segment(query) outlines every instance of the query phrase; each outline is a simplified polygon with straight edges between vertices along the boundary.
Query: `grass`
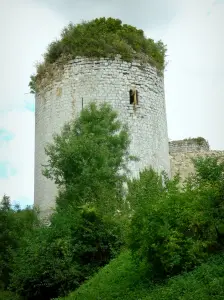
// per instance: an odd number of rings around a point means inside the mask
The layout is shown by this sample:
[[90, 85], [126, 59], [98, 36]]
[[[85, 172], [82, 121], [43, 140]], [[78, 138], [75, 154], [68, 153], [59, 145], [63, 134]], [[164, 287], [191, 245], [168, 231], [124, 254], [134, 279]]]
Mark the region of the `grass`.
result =
[[93, 277], [74, 292], [62, 300], [148, 300], [210, 300], [214, 299], [219, 300], [224, 299], [224, 254], [214, 256], [206, 263], [205, 263], [191, 272], [181, 275], [172, 278], [162, 284], [153, 285], [153, 283], [146, 280], [141, 271], [131, 260], [131, 256], [129, 252], [123, 252], [118, 258], [113, 260], [110, 264], [103, 268]]

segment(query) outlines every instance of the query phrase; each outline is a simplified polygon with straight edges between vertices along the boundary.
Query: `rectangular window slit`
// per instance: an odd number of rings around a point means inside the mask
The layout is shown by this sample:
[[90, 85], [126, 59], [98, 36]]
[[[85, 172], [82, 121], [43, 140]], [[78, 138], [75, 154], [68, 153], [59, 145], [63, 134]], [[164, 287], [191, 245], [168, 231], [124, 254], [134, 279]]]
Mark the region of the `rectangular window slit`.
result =
[[139, 104], [138, 95], [138, 91], [133, 89], [132, 88], [129, 92], [130, 102], [130, 104], [137, 105]]

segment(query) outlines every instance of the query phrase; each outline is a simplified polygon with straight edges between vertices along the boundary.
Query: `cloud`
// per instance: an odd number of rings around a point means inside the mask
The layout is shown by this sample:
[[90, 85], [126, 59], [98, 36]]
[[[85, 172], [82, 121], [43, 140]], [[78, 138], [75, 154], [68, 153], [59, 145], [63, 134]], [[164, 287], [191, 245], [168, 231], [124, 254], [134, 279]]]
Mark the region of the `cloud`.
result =
[[[34, 173], [34, 114], [27, 110], [19, 111], [15, 110], [1, 116], [1, 122], [8, 131], [14, 133], [14, 138], [9, 142], [4, 144], [0, 149], [0, 158], [2, 163], [1, 168], [2, 175], [0, 178], [0, 197], [5, 194], [9, 195], [13, 199], [33, 199]], [[17, 172], [13, 174], [13, 169], [17, 171]], [[7, 174], [7, 180], [5, 178]]]
[[19, 196], [16, 198], [10, 198], [11, 202], [11, 203], [13, 206], [18, 205], [19, 205], [20, 208], [23, 209], [27, 207], [28, 206], [32, 206], [33, 204], [33, 199], [25, 196]]
[[224, 78], [224, 62], [223, 58], [224, 48], [224, 26], [223, 22], [224, 6], [213, 6], [212, 13], [208, 19], [207, 12], [212, 6], [213, 1], [206, 1], [203, 6], [200, 2], [186, 2], [182, 13], [175, 18], [171, 23], [164, 38], [168, 45], [168, 53], [171, 57], [171, 61], [167, 69], [165, 80], [167, 107], [168, 125], [169, 137], [173, 139], [180, 139], [191, 136], [202, 136], [209, 140], [212, 149], [224, 149], [224, 144], [220, 130], [224, 125], [222, 113], [224, 109], [224, 105], [222, 100], [224, 92], [223, 82]]
[[180, 0], [156, 0], [158, 1], [150, 0], [138, 0], [138, 2], [135, 0], [87, 0], [78, 0], [74, 1], [68, 0], [35, 0], [44, 7], [47, 7], [56, 12], [68, 20], [76, 23], [82, 20], [88, 20], [99, 17], [112, 17], [121, 19], [126, 23], [145, 28], [146, 27], [151, 28], [164, 25], [170, 22], [175, 16], [179, 8]]
[[15, 176], [17, 172], [15, 168], [9, 163], [11, 162], [5, 161], [0, 161], [0, 179], [7, 179], [12, 176]]
[[[0, 59], [1, 68], [5, 72], [0, 74], [1, 78], [0, 91], [1, 96], [0, 101], [0, 110], [8, 110], [19, 109], [24, 105], [24, 101], [27, 97], [26, 93], [30, 91], [28, 86], [31, 74], [35, 73], [35, 62], [41, 59], [49, 42], [59, 35], [61, 29], [65, 26], [66, 22], [63, 18], [50, 10], [46, 7], [40, 7], [40, 5], [31, 0], [9, 0], [1, 2], [0, 17], [0, 34], [1, 38]], [[7, 28], [7, 33], [6, 35], [5, 28]]]
[[24, 102], [25, 106], [24, 104], [25, 109], [26, 109], [31, 112], [35, 112], [35, 99], [30, 97], [30, 99], [27, 99], [24, 101], [25, 103]]
[[9, 131], [4, 128], [0, 129], [0, 145], [1, 147], [2, 143], [11, 141], [14, 137], [15, 136], [14, 133], [13, 133]]
[[224, 4], [224, 0], [215, 0], [213, 4], [213, 6], [221, 4]]
[[[37, 3], [32, 0], [9, 0], [1, 2], [0, 17], [0, 34], [1, 38], [0, 57], [1, 72], [0, 77], [1, 82], [0, 87], [0, 128], [5, 130], [0, 137], [0, 141], [1, 145], [0, 150], [1, 172], [0, 183], [0, 197], [6, 194], [10, 196], [13, 201], [21, 201], [20, 205], [32, 204], [33, 200], [34, 180], [34, 134], [35, 130], [34, 125], [34, 114], [35, 106], [34, 95], [26, 94], [30, 91], [28, 86], [31, 74], [35, 73], [35, 62], [41, 59], [48, 43], [58, 36], [61, 30], [66, 25], [67, 20], [53, 12], [48, 7], [42, 7]], [[15, 168], [17, 173], [11, 176]], [[1, 140], [9, 138], [7, 142]]]

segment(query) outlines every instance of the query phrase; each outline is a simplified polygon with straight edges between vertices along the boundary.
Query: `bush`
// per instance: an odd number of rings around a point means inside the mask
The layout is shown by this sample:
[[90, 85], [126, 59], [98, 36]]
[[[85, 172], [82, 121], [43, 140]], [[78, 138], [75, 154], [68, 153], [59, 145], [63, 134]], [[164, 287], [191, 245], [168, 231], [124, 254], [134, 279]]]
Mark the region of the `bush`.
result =
[[48, 299], [63, 295], [76, 288], [99, 268], [109, 262], [109, 260], [117, 254], [124, 243], [123, 225], [125, 217], [123, 212], [115, 217], [116, 210], [123, 207], [123, 184], [126, 180], [126, 173], [120, 170], [126, 170], [126, 162], [131, 158], [127, 150], [129, 143], [128, 133], [118, 120], [117, 115], [108, 104], [102, 104], [99, 109], [95, 104], [91, 104], [83, 110], [79, 118], [65, 125], [61, 133], [54, 136], [53, 142], [46, 147], [46, 152], [48, 156], [48, 162], [43, 172], [46, 177], [53, 180], [58, 185], [60, 193], [57, 198], [55, 213], [51, 216], [50, 227], [39, 227], [31, 234], [27, 234], [20, 248], [14, 255], [13, 273], [11, 283], [11, 289], [27, 299]]
[[224, 246], [224, 161], [219, 157], [200, 157], [196, 159], [193, 159], [194, 167], [195, 165], [196, 174], [193, 178], [195, 187], [196, 185], [199, 192], [203, 195], [207, 195], [207, 200], [210, 204], [210, 210], [211, 216], [214, 220], [215, 227], [217, 234], [218, 238], [218, 242]]
[[215, 219], [212, 215], [212, 202], [210, 196], [216, 190], [203, 186], [193, 185], [188, 182], [183, 190], [178, 189], [179, 179], [177, 177], [172, 180], [166, 180], [163, 186], [161, 177], [151, 170], [140, 173], [140, 180], [136, 180], [129, 184], [130, 188], [130, 193], [127, 200], [135, 205], [135, 209], [131, 223], [129, 235], [129, 245], [135, 259], [145, 262], [154, 277], [161, 278], [177, 274], [183, 271], [188, 271], [200, 264], [208, 257], [209, 253], [221, 249], [221, 245], [218, 241], [215, 225]]
[[14, 265], [11, 284], [11, 289], [27, 299], [49, 299], [65, 295], [70, 291], [76, 289], [81, 283], [87, 279], [100, 267], [105, 265], [119, 250], [122, 242], [118, 240], [119, 234], [119, 229], [117, 225], [110, 220], [106, 220], [93, 208], [85, 206], [77, 210], [68, 210], [61, 213], [55, 213], [52, 217], [50, 226], [39, 228], [31, 235], [27, 235], [23, 245], [17, 252], [14, 257]]
[[192, 272], [182, 275], [177, 276], [171, 279], [165, 284], [161, 286], [156, 286], [153, 290], [144, 300], [170, 300], [168, 299], [177, 300], [187, 300], [192, 299], [197, 300], [224, 299], [224, 255], [212, 257], [208, 262], [203, 264]]
[[33, 93], [37, 92], [37, 86], [36, 82], [42, 79], [48, 70], [49, 66], [63, 58], [65, 63], [79, 56], [93, 58], [99, 58], [103, 57], [114, 58], [117, 54], [121, 55], [121, 58], [126, 61], [131, 61], [135, 59], [142, 60], [156, 66], [159, 71], [163, 71], [165, 66], [165, 58], [166, 48], [162, 42], [160, 41], [156, 43], [152, 39], [144, 37], [144, 32], [132, 26], [122, 23], [119, 19], [107, 18], [99, 18], [89, 22], [85, 22], [75, 25], [71, 23], [65, 28], [63, 29], [60, 40], [53, 41], [48, 47], [48, 49], [44, 56], [44, 62], [38, 66], [36, 76], [32, 75], [30, 84], [29, 85]]
[[13, 251], [16, 251], [20, 246], [21, 239], [26, 232], [32, 231], [35, 224], [37, 224], [37, 216], [36, 211], [28, 207], [22, 210], [18, 207], [13, 208], [10, 202], [10, 197], [4, 195], [0, 204], [0, 289], [7, 289], [10, 279], [11, 266], [12, 256]]
[[16, 294], [9, 291], [1, 291], [0, 289], [0, 300], [23, 300], [21, 297]]

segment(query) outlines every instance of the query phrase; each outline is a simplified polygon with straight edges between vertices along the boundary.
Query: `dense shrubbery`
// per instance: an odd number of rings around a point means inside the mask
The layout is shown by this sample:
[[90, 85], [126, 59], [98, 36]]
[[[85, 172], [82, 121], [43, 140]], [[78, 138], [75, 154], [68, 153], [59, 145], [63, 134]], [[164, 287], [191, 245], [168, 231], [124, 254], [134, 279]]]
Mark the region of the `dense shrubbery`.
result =
[[37, 225], [38, 221], [37, 222], [36, 212], [32, 209], [28, 207], [22, 210], [19, 206], [13, 207], [10, 202], [10, 198], [8, 196], [4, 195], [0, 204], [0, 289], [7, 289], [9, 285], [10, 275], [12, 268], [12, 258], [13, 254], [21, 245], [21, 239], [25, 232], [32, 231], [34, 225]]
[[[69, 299], [145, 299], [181, 299], [189, 299], [193, 296], [197, 299], [210, 299], [213, 295], [222, 297], [224, 292], [222, 289], [224, 269], [222, 255], [207, 266], [199, 268], [192, 276], [188, 274], [171, 280], [164, 286], [157, 286], [158, 280], [165, 284], [168, 277], [190, 271], [210, 258], [212, 254], [223, 251], [224, 243], [224, 163], [219, 163], [218, 158], [211, 157], [201, 158], [194, 161], [196, 173], [188, 178], [181, 188], [179, 177], [169, 180], [165, 174], [159, 175], [151, 169], [143, 171], [138, 179], [128, 181], [128, 195], [124, 202], [124, 185], [127, 181], [127, 162], [134, 158], [128, 153], [129, 139], [127, 130], [118, 122], [116, 113], [107, 105], [97, 106], [92, 104], [83, 110], [79, 119], [64, 126], [61, 133], [55, 136], [52, 143], [47, 146], [46, 150], [49, 160], [43, 171], [45, 176], [55, 181], [59, 188], [56, 208], [50, 220], [50, 224], [46, 227], [38, 221], [36, 211], [32, 209], [12, 209], [7, 196], [3, 197], [0, 210], [0, 295], [4, 300], [17, 299], [29, 300], [34, 299], [50, 299], [66, 295], [73, 290], [78, 289]], [[209, 290], [205, 288], [205, 281], [200, 270], [210, 270], [216, 279], [214, 283], [208, 275]], [[121, 249], [125, 250], [123, 254], [89, 281], [91, 276], [119, 254]], [[198, 295], [193, 292], [192, 286], [199, 290]], [[78, 288], [86, 281], [82, 288]]]
[[202, 262], [212, 253], [222, 250], [224, 243], [221, 230], [224, 224], [224, 218], [223, 210], [224, 206], [223, 179], [224, 164], [218, 164], [217, 158], [207, 157], [195, 161], [196, 175], [188, 179], [185, 183], [183, 188], [180, 188], [178, 177], [167, 181], [163, 185], [161, 177], [152, 170], [142, 172], [139, 180], [135, 180], [130, 183], [128, 199], [134, 208], [134, 213], [131, 222], [129, 237], [129, 246], [133, 253], [136, 259], [143, 261], [147, 264], [152, 275], [160, 278], [167, 275], [174, 275], [184, 271], [189, 271]]
[[62, 30], [61, 39], [53, 42], [48, 46], [48, 49], [44, 56], [44, 62], [37, 67], [37, 76], [31, 76], [30, 88], [33, 93], [36, 89], [36, 80], [43, 77], [46, 71], [48, 71], [48, 66], [64, 57], [65, 61], [79, 56], [92, 58], [98, 58], [103, 57], [114, 58], [118, 53], [124, 61], [131, 61], [135, 59], [145, 62], [148, 62], [157, 67], [158, 70], [162, 71], [165, 66], [165, 58], [166, 48], [161, 41], [156, 43], [152, 39], [144, 37], [144, 32], [132, 26], [122, 23], [119, 19], [107, 18], [99, 18], [89, 22], [85, 22], [76, 25], [72, 24]]
[[119, 233], [119, 229], [114, 222], [106, 220], [94, 209], [88, 207], [84, 207], [77, 211], [72, 210], [58, 214], [53, 214], [50, 227], [40, 227], [33, 234], [28, 234], [24, 240], [24, 244], [16, 254], [14, 258], [14, 268], [11, 283], [11, 288], [26, 299], [51, 299], [60, 295], [62, 296], [75, 289], [99, 268], [109, 262], [120, 248]]
[[122, 214], [118, 214], [115, 219], [116, 210], [123, 208], [123, 184], [126, 180], [126, 173], [120, 173], [121, 169], [130, 158], [127, 150], [129, 143], [128, 133], [118, 120], [117, 115], [108, 105], [104, 104], [98, 108], [94, 103], [82, 111], [80, 118], [64, 127], [60, 135], [55, 135], [53, 143], [46, 148], [49, 160], [44, 169], [45, 176], [54, 180], [58, 186], [60, 191], [57, 201], [57, 207], [51, 218], [49, 226], [45, 226], [41, 223], [29, 230], [25, 230], [20, 242], [20, 247], [12, 253], [11, 261], [12, 271], [10, 282], [10, 290], [27, 299], [51, 299], [58, 296], [62, 296], [75, 289], [101, 267], [108, 263], [111, 258], [115, 257], [124, 243]]

